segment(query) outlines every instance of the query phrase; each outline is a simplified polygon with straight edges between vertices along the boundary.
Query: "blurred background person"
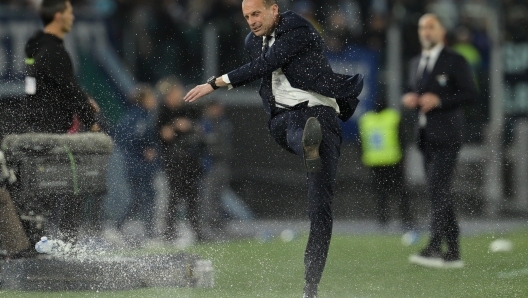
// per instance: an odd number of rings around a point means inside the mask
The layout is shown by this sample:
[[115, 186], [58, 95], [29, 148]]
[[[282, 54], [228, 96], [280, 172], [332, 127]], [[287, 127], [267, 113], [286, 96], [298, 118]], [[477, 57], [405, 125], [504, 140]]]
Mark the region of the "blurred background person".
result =
[[[409, 259], [411, 263], [429, 267], [442, 268], [460, 268], [465, 266], [460, 256], [459, 227], [456, 215], [452, 190], [452, 181], [457, 160], [464, 138], [465, 124], [463, 106], [476, 101], [478, 93], [468, 64], [464, 58], [444, 45], [446, 31], [437, 15], [431, 14], [425, 14], [420, 18], [418, 33], [423, 52], [409, 62], [408, 92], [402, 96], [403, 107], [416, 112], [416, 127], [418, 134], [418, 146], [423, 155], [428, 197], [431, 204], [431, 219], [429, 244], [418, 254], [411, 255]], [[442, 251], [444, 241], [447, 247], [447, 251]]]
[[231, 171], [230, 165], [233, 153], [232, 135], [233, 131], [232, 123], [228, 119], [225, 114], [225, 108], [219, 101], [214, 100], [206, 104], [201, 124], [205, 138], [206, 152], [204, 159], [205, 174], [202, 183], [201, 194], [203, 210], [204, 225], [216, 232], [220, 231], [226, 224], [226, 220], [222, 205], [222, 195], [224, 191], [230, 187]]
[[398, 111], [387, 107], [385, 99], [378, 99], [375, 110], [366, 113], [362, 115], [358, 123], [362, 148], [362, 160], [363, 164], [371, 169], [373, 181], [372, 185], [373, 191], [376, 195], [376, 216], [379, 226], [383, 229], [387, 228], [389, 220], [391, 196], [399, 203], [401, 226], [403, 231], [410, 231], [413, 227], [413, 217], [410, 208], [410, 203], [409, 198], [404, 191], [404, 183], [402, 165], [401, 163], [403, 155], [400, 138], [400, 115]]
[[330, 52], [340, 53], [344, 51], [347, 45], [349, 46], [356, 43], [357, 41], [353, 32], [348, 26], [347, 22], [347, 18], [343, 12], [336, 9], [331, 12], [326, 23], [325, 32], [325, 41]]
[[81, 89], [75, 77], [72, 61], [64, 46], [63, 40], [65, 36], [72, 28], [74, 19], [73, 10], [69, 0], [44, 0], [39, 11], [40, 18], [44, 24], [44, 29], [36, 32], [26, 45], [26, 76], [25, 80], [26, 102], [26, 113], [28, 130], [33, 132], [50, 133], [66, 133], [71, 128], [75, 114], [86, 125], [94, 130], [98, 130], [95, 121], [95, 112], [98, 108], [96, 103]]
[[166, 225], [163, 235], [164, 240], [173, 241], [177, 239], [176, 225], [179, 213], [179, 207], [185, 208], [186, 217], [189, 221], [196, 240], [203, 241], [205, 237], [200, 216], [199, 189], [199, 183], [203, 173], [204, 138], [198, 123], [201, 113], [200, 108], [185, 103], [183, 99], [184, 93], [184, 87], [176, 77], [168, 77], [157, 82], [157, 88], [163, 96], [157, 123], [157, 131], [161, 143], [162, 161], [169, 184], [169, 196], [166, 217]]
[[155, 96], [151, 87], [145, 84], [137, 86], [133, 93], [129, 96], [130, 107], [119, 122], [116, 129], [115, 136], [115, 141], [124, 154], [126, 174], [127, 179], [131, 192], [131, 196], [123, 212], [117, 221], [117, 228], [122, 232], [126, 220], [139, 214], [139, 218], [144, 224], [146, 238], [151, 239], [155, 238], [155, 225], [154, 214], [155, 194], [153, 186], [153, 178], [158, 169], [158, 148], [154, 122], [155, 118], [154, 114], [157, 103]]
[[469, 65], [476, 83], [478, 84], [477, 76], [482, 66], [482, 58], [480, 53], [478, 49], [471, 43], [472, 39], [471, 32], [468, 27], [463, 26], [459, 26], [454, 31], [454, 41], [452, 47], [453, 50], [465, 58]]
[[312, 1], [308, 0], [300, 0], [295, 2], [294, 1], [292, 10], [299, 14], [309, 21], [320, 34], [323, 34], [324, 32], [322, 25], [319, 23], [316, 14], [316, 10]]
[[[51, 133], [60, 134], [67, 133], [74, 124], [75, 116], [84, 125], [94, 131], [99, 130], [96, 120], [96, 114], [99, 110], [98, 104], [81, 89], [76, 79], [71, 58], [64, 46], [64, 37], [72, 29], [74, 18], [72, 5], [66, 0], [43, 0], [39, 10], [39, 15], [44, 25], [44, 30], [39, 30], [27, 41], [25, 49], [26, 57], [25, 62], [26, 66], [24, 112], [25, 123], [20, 125], [22, 131], [41, 133]], [[53, 233], [58, 232], [69, 240], [75, 242], [82, 219], [82, 211], [83, 197], [73, 195], [55, 197], [56, 202], [50, 220]]]

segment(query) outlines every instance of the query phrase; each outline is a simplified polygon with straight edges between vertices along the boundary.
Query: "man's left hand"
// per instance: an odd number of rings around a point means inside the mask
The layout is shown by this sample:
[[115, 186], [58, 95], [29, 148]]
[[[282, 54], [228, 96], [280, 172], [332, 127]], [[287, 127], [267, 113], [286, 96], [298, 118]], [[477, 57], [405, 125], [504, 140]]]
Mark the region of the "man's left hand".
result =
[[214, 90], [211, 85], [206, 83], [207, 84], [202, 84], [197, 86], [191, 90], [185, 95], [184, 100], [187, 102], [192, 102], [200, 98], [213, 92]]
[[433, 93], [424, 93], [419, 99], [420, 112], [426, 113], [440, 106], [441, 104], [440, 98], [435, 94]]

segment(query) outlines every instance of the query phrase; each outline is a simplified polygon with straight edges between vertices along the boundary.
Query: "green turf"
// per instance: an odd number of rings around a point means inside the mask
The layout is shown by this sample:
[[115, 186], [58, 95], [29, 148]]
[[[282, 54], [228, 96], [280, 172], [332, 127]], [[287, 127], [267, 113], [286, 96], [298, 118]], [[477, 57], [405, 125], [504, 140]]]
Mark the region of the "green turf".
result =
[[[407, 264], [408, 255], [419, 250], [424, 241], [418, 245], [407, 247], [401, 245], [399, 236], [354, 236], [334, 235], [326, 269], [320, 286], [319, 297], [520, 297], [528, 297], [528, 230], [500, 235], [514, 242], [513, 253], [488, 253], [488, 246], [494, 238], [490, 235], [484, 236], [468, 237], [462, 238], [462, 253], [467, 266], [463, 269], [429, 269]], [[193, 247], [190, 251], [212, 260], [215, 267], [215, 289], [201, 289], [153, 288], [129, 291], [94, 293], [90, 292], [32, 293], [26, 292], [0, 291], [0, 297], [146, 297], [302, 297], [303, 253], [306, 237], [301, 237], [285, 244], [278, 239], [263, 244], [253, 239], [222, 244], [204, 245]], [[152, 250], [147, 253], [159, 253], [163, 251]]]

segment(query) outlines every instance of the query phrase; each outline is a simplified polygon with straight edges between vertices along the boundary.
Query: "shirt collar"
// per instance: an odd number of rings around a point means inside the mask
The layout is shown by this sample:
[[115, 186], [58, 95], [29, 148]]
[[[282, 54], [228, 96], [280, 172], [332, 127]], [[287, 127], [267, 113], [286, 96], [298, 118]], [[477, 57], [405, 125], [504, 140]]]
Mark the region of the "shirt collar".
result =
[[[270, 36], [270, 40], [275, 38], [275, 31], [274, 31], [268, 36]], [[264, 41], [266, 37], [267, 36], [262, 36], [263, 40], [263, 43]]]
[[[444, 47], [444, 45], [443, 43], [439, 43], [432, 48], [428, 50], [422, 50], [422, 57], [428, 56], [430, 59], [435, 58], [437, 58]], [[437, 60], [435, 59], [434, 59], [432, 60]]]

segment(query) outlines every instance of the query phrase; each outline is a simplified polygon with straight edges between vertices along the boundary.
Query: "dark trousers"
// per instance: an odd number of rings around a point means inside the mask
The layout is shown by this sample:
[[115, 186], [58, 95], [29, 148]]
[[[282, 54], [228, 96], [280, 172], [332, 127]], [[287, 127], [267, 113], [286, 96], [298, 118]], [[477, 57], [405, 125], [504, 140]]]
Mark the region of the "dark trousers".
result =
[[331, 207], [335, 186], [335, 180], [340, 152], [341, 139], [341, 130], [337, 119], [337, 114], [334, 109], [322, 106], [286, 111], [270, 118], [269, 127], [271, 134], [278, 144], [288, 151], [297, 155], [302, 158], [303, 154], [301, 140], [306, 120], [310, 117], [316, 117], [321, 124], [323, 139], [319, 151], [322, 163], [322, 169], [317, 173], [307, 173], [308, 191], [308, 213], [311, 224], [309, 237], [304, 257], [305, 269], [305, 279], [307, 283], [319, 284], [325, 265], [331, 239], [333, 219]]
[[396, 164], [396, 165], [372, 167], [373, 181], [373, 186], [376, 193], [376, 216], [379, 224], [383, 226], [386, 225], [389, 219], [390, 201], [391, 196], [398, 200], [401, 223], [404, 230], [409, 230], [413, 228], [413, 219], [410, 208], [409, 196], [405, 195], [402, 168], [400, 163]]
[[451, 190], [452, 180], [458, 154], [461, 146], [458, 144], [450, 146], [446, 145], [440, 146], [436, 146], [427, 142], [422, 142], [420, 147], [423, 153], [427, 184], [427, 189], [431, 204], [431, 219], [429, 248], [440, 252], [443, 240], [446, 242], [448, 253], [459, 254], [459, 227], [455, 213], [453, 200]]
[[200, 213], [204, 224], [208, 227], [214, 229], [219, 229], [224, 227], [226, 223], [226, 220], [223, 215], [222, 198], [222, 193], [224, 190], [229, 188], [230, 176], [230, 167], [228, 162], [216, 162], [207, 172], [204, 176], [200, 193], [202, 209]]
[[155, 199], [155, 193], [153, 185], [153, 173], [146, 171], [144, 176], [139, 176], [133, 175], [128, 177], [131, 194], [131, 199], [126, 206], [125, 211], [118, 220], [117, 225], [117, 229], [122, 229], [126, 220], [134, 216], [138, 213], [140, 214], [140, 218], [144, 223], [146, 233], [146, 237], [151, 238], [155, 237], [154, 227], [155, 225], [154, 211]]
[[197, 160], [192, 160], [192, 162], [171, 162], [167, 163], [165, 169], [169, 184], [170, 192], [168, 202], [166, 217], [166, 228], [164, 232], [164, 238], [167, 240], [174, 240], [176, 236], [175, 224], [178, 218], [178, 207], [181, 203], [185, 204], [187, 218], [190, 223], [192, 228], [199, 240], [202, 240], [202, 228], [200, 222], [199, 213], [199, 181], [201, 177], [201, 170]]

